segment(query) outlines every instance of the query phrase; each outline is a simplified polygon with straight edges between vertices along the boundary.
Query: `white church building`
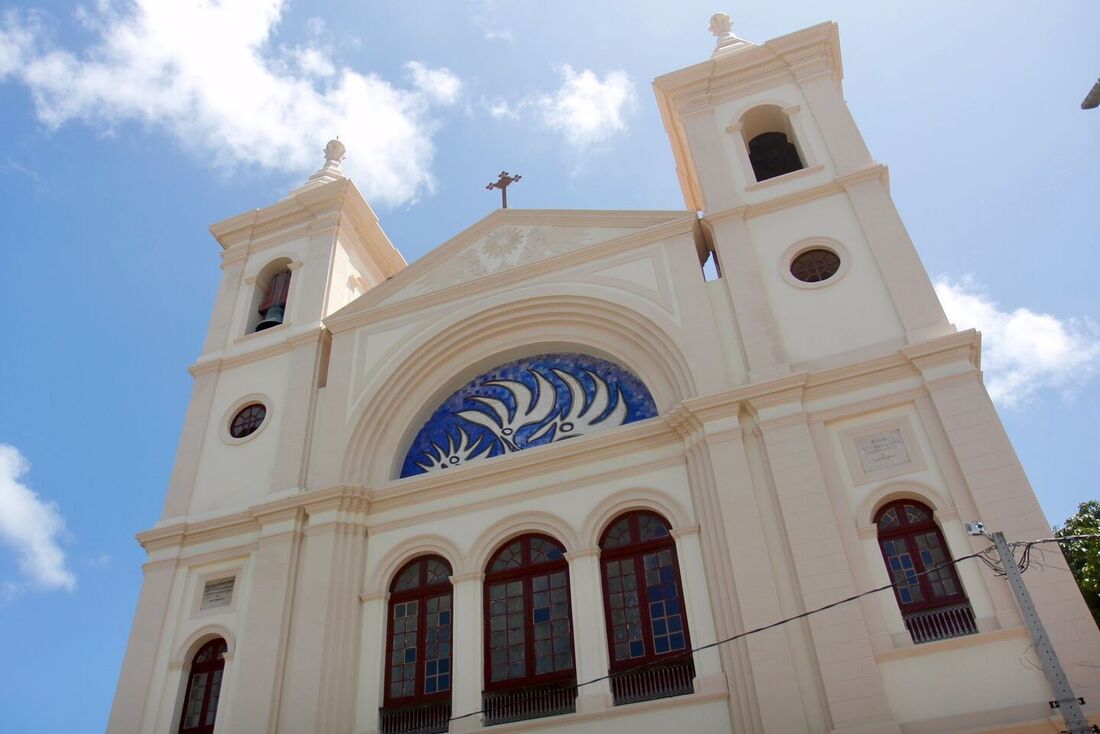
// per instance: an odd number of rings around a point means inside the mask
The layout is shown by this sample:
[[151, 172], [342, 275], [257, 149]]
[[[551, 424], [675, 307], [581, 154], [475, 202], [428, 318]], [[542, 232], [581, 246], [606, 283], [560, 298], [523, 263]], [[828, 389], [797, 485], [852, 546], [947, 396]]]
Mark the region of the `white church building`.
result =
[[[980, 334], [950, 325], [891, 199], [887, 167], [872, 158], [843, 98], [838, 26], [827, 22], [756, 45], [735, 37], [719, 14], [714, 55], [653, 82], [685, 200], [684, 211], [497, 210], [408, 266], [340, 165], [344, 146], [330, 142], [324, 167], [281, 201], [213, 224], [224, 271], [203, 351], [190, 369], [195, 384], [161, 520], [137, 536], [149, 559], [108, 727], [109, 734], [394, 734], [440, 732], [690, 732], [904, 734], [947, 732], [1054, 733], [1065, 728], [1008, 584], [975, 559], [944, 565], [989, 546], [963, 526], [974, 519], [1016, 541], [1045, 537], [1051, 531], [982, 382]], [[1100, 635], [1060, 554], [1047, 551], [1045, 571], [1024, 577], [1086, 713], [1100, 704]], [[722, 641], [894, 581], [893, 588], [727, 642]]]

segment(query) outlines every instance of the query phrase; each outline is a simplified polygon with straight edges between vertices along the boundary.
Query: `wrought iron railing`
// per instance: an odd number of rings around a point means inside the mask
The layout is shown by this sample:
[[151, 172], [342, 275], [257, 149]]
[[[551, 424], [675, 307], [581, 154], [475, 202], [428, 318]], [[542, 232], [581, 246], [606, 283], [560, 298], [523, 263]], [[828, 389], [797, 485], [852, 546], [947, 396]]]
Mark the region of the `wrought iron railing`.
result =
[[972, 609], [968, 602], [959, 604], [903, 614], [904, 621], [914, 643], [918, 644], [963, 636], [978, 633]]
[[694, 665], [691, 659], [655, 665], [642, 666], [637, 669], [612, 673], [611, 682], [614, 704], [618, 705], [688, 694], [693, 693]]
[[448, 723], [451, 716], [451, 701], [443, 701], [400, 707], [384, 707], [379, 710], [379, 728], [381, 734], [440, 734], [448, 731]]
[[483, 714], [485, 726], [570, 713], [575, 713], [577, 690], [575, 682], [569, 681], [564, 683], [545, 685], [536, 685], [512, 689], [505, 691], [491, 691], [483, 693]]

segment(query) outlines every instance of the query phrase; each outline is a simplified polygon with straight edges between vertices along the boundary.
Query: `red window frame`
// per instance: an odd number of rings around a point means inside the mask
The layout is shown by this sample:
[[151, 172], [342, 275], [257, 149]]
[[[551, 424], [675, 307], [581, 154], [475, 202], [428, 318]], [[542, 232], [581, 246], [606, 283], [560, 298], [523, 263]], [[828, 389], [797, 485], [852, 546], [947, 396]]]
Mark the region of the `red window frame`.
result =
[[[891, 568], [890, 556], [886, 548], [886, 542], [903, 543], [913, 566], [912, 570], [924, 599], [917, 601], [904, 601], [903, 592], [898, 586], [894, 587], [895, 598], [901, 611], [905, 613], [938, 608], [966, 602], [967, 597], [954, 565], [944, 566], [934, 573], [946, 575], [954, 584], [957, 593], [940, 596], [936, 596], [933, 589], [933, 580], [928, 572], [929, 567], [936, 568], [940, 563], [926, 563], [917, 542], [917, 537], [933, 533], [943, 554], [943, 563], [951, 562], [952, 555], [941, 530], [935, 521], [932, 508], [917, 500], [904, 499], [891, 502], [879, 509], [874, 518], [877, 529], [877, 541], [890, 581], [899, 581], [896, 570]], [[905, 508], [906, 504], [924, 512], [927, 518], [913, 523]], [[884, 516], [893, 509], [899, 524], [895, 527], [883, 528], [882, 523]], [[908, 569], [899, 569], [903, 573]]]
[[[217, 710], [224, 678], [225, 654], [227, 650], [227, 644], [223, 638], [216, 638], [204, 644], [195, 654], [192, 659], [179, 722], [178, 734], [213, 734]], [[185, 727], [192, 690], [198, 676], [202, 674], [206, 675], [199, 717], [199, 726]], [[216, 686], [212, 683], [217, 672], [222, 672], [222, 676], [218, 680]], [[204, 723], [212, 712], [214, 720]], [[209, 711], [213, 700], [213, 712]], [[201, 659], [210, 653], [206, 660]]]
[[[453, 687], [453, 631], [454, 627], [453, 608], [453, 586], [448, 577], [454, 573], [449, 561], [437, 555], [419, 556], [406, 564], [393, 576], [387, 608], [386, 660], [383, 704], [387, 709], [450, 700]], [[428, 640], [427, 609], [429, 600], [444, 595], [448, 598], [452, 633], [446, 643], [452, 646], [448, 658], [449, 678], [446, 690], [425, 694], [427, 651]], [[392, 696], [393, 645], [395, 630], [394, 612], [396, 605], [417, 601], [415, 681], [413, 695]], [[446, 566], [448, 578], [445, 582], [427, 583], [428, 561], [436, 561]], [[417, 586], [399, 591], [394, 589], [405, 572], [419, 563]]]
[[[565, 550], [563, 545], [551, 537], [541, 534], [528, 534], [503, 542], [493, 554], [487, 564], [483, 586], [483, 614], [484, 634], [483, 645], [484, 667], [484, 691], [501, 691], [546, 684], [576, 681], [576, 662], [573, 638], [574, 626], [572, 615], [571, 595], [568, 563], [564, 556]], [[542, 674], [536, 673], [535, 630], [532, 579], [536, 577], [553, 574], [561, 571], [565, 576], [565, 598], [567, 610], [570, 668]], [[523, 585], [523, 621], [526, 671], [524, 676], [492, 681], [491, 610], [491, 586], [519, 580]], [[519, 567], [496, 571], [490, 570], [498, 558], [517, 542], [522, 543], [522, 555]], [[531, 562], [531, 542], [536, 539], [551, 543], [561, 554], [560, 558], [541, 562]]]
[[[664, 661], [691, 661], [691, 640], [678, 558], [670, 524], [661, 515], [648, 511], [634, 511], [618, 516], [607, 525], [600, 539], [600, 569], [610, 668], [612, 672], [627, 670], [647, 664]], [[684, 647], [658, 653], [655, 649], [654, 633], [650, 611], [651, 602], [649, 588], [646, 582], [645, 556], [666, 550], [671, 551], [672, 565], [684, 641]], [[623, 561], [632, 562], [638, 592], [641, 629], [644, 655], [617, 661], [616, 656], [608, 568], [610, 564]], [[624, 519], [629, 522], [631, 541], [626, 545], [607, 549], [608, 536]], [[662, 537], [641, 540], [640, 522], [643, 517], [653, 518], [663, 526], [666, 534]]]

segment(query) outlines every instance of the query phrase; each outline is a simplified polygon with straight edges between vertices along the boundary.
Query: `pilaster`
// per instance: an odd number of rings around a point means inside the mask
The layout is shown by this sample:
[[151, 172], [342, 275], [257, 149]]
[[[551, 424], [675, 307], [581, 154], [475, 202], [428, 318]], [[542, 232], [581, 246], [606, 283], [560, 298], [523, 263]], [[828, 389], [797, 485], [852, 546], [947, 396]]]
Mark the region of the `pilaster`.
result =
[[844, 100], [841, 85], [832, 70], [811, 64], [803, 67], [795, 65], [793, 70], [809, 109], [825, 142], [838, 176], [862, 170], [873, 164], [873, 159]]
[[224, 723], [219, 719], [219, 730], [274, 734], [278, 729], [278, 719], [282, 696], [289, 626], [299, 560], [304, 513], [298, 508], [259, 516], [261, 531], [257, 550], [252, 553], [250, 565], [253, 570], [246, 608], [242, 610], [241, 633], [236, 654], [241, 669], [250, 673], [239, 677], [235, 703]]
[[356, 685], [355, 732], [361, 734], [377, 732], [379, 727], [379, 710], [383, 701], [384, 669], [386, 655], [388, 611], [388, 591], [360, 596], [362, 602], [360, 616], [362, 633], [360, 637], [358, 676]]
[[209, 423], [218, 377], [217, 370], [205, 370], [196, 373], [173, 468], [162, 514], [162, 519], [187, 516], [199, 467], [199, 460]]
[[[805, 413], [801, 409], [800, 392], [755, 403], [767, 456], [798, 581], [804, 610], [810, 610], [855, 594], [856, 589]], [[894, 732], [900, 731], [893, 719], [875, 657], [868, 628], [859, 604], [851, 603], [811, 615], [808, 619], [834, 732], [847, 730]]]
[[758, 260], [753, 247], [751, 234], [742, 216], [723, 216], [719, 222], [708, 222], [722, 269], [724, 282], [731, 302], [742, 342], [751, 382], [760, 382], [784, 376], [790, 372], [779, 329], [767, 297]]
[[951, 329], [931, 282], [885, 186], [883, 175], [859, 175], [837, 180], [845, 189], [906, 334], [907, 342], [914, 343], [949, 333]]
[[[723, 510], [719, 500], [714, 466], [708, 445], [702, 439], [702, 422], [687, 410], [682, 410], [675, 418], [677, 430], [684, 439], [686, 466], [694, 511], [700, 522], [702, 570], [711, 582], [708, 593], [716, 638], [724, 639], [745, 630], [737, 612], [739, 607]], [[744, 646], [726, 644], [717, 648], [729, 695], [728, 704], [731, 724], [735, 731], [762, 731], [762, 719], [753, 685], [752, 668]], [[694, 639], [694, 645], [711, 641]]]
[[[454, 606], [453, 647], [453, 665], [455, 670], [462, 671], [462, 675], [454, 675], [452, 679], [452, 716], [459, 716], [481, 710], [484, 675], [483, 634], [483, 588], [484, 574], [479, 571], [452, 577]], [[451, 722], [450, 732], [466, 732], [482, 728], [482, 718], [479, 714]]]
[[151, 685], [159, 678], [155, 670], [156, 653], [163, 637], [165, 620], [169, 617], [169, 603], [177, 564], [174, 559], [147, 564], [144, 569], [144, 578], [107, 727], [108, 734], [124, 734], [143, 731], [143, 719]]
[[307, 508], [308, 524], [303, 533], [300, 569], [295, 590], [294, 615], [288, 652], [294, 664], [287, 672], [287, 684], [280, 721], [280, 731], [291, 733], [307, 731], [348, 731], [354, 723], [355, 650], [359, 647], [358, 609], [366, 540], [365, 505], [352, 498], [336, 498], [335, 506]]
[[[575, 654], [575, 667], [578, 683], [604, 677], [609, 669], [609, 662], [606, 626], [602, 617], [592, 614], [593, 610], [603, 610], [603, 600], [599, 548], [589, 548], [565, 553], [569, 565], [572, 618], [574, 622], [573, 635]], [[579, 688], [576, 706], [579, 713], [593, 712], [609, 708], [611, 704], [611, 692], [609, 680], [605, 680]]]
[[272, 472], [272, 477], [269, 491], [274, 494], [280, 494], [292, 489], [305, 489], [309, 441], [312, 432], [319, 376], [322, 331], [318, 329], [313, 331], [293, 337], [290, 341], [288, 380], [284, 396], [284, 413], [280, 426], [279, 447]]
[[241, 250], [223, 252], [222, 277], [216, 297], [203, 350], [204, 354], [218, 352], [226, 348], [233, 336], [230, 332], [237, 309], [235, 305], [238, 297], [247, 298], [249, 294], [241, 292], [242, 279], [246, 260]]

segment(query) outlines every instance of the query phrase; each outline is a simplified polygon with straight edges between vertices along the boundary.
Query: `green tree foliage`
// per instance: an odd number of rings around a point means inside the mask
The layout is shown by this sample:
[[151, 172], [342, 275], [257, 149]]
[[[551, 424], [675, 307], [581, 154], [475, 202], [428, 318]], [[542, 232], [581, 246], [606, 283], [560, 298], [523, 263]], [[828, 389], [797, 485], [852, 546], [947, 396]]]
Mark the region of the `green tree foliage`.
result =
[[[1076, 540], [1061, 543], [1062, 549], [1079, 587], [1096, 622], [1100, 627], [1100, 540]], [[1093, 534], [1100, 534], [1100, 501], [1089, 501], [1080, 504], [1077, 513], [1072, 517], [1066, 520], [1063, 526], [1054, 528], [1055, 535], [1059, 537]]]

